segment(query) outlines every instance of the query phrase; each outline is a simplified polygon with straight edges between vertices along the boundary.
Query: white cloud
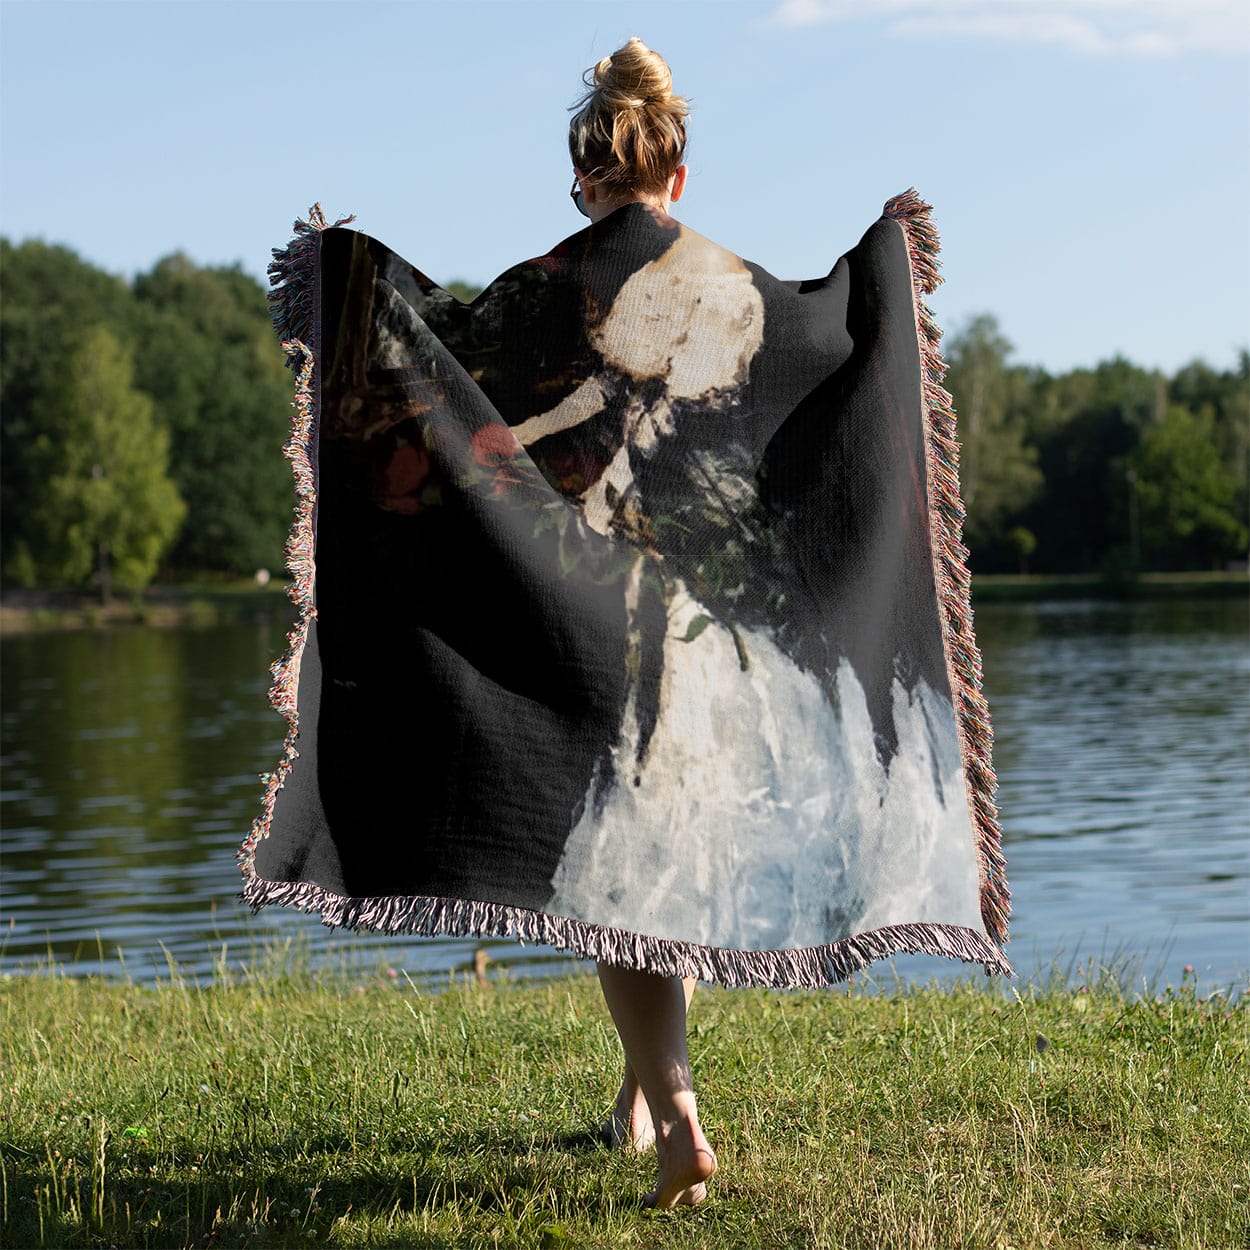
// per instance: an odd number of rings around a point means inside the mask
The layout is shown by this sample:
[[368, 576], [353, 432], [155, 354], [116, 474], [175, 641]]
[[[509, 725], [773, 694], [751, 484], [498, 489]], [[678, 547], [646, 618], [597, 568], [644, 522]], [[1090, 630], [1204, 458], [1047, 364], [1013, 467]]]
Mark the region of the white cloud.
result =
[[985, 39], [1062, 47], [1080, 54], [1162, 58], [1190, 50], [1239, 54], [1250, 49], [1250, 4], [1245, 0], [871, 0], [783, 0], [764, 21], [769, 25], [792, 28], [847, 21], [870, 22], [881, 25], [885, 34], [902, 38], [943, 37]]

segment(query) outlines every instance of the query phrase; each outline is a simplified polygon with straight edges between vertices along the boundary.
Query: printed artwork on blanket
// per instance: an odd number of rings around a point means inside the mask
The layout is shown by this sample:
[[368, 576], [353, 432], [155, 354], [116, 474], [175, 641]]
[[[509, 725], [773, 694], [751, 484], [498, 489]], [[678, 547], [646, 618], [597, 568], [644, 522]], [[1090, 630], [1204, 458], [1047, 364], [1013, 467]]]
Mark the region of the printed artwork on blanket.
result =
[[396, 931], [506, 933], [637, 966], [742, 984], [826, 984], [896, 949], [958, 956], [1004, 973], [1007, 901], [960, 526], [953, 414], [940, 380], [937, 333], [919, 297], [936, 281], [928, 208], [907, 192], [822, 279], [783, 282], [648, 204], [630, 203], [500, 277], [466, 305], [374, 238], [315, 218], [275, 264], [277, 321], [303, 374], [292, 455], [305, 477], [289, 554], [305, 612], [275, 673], [275, 702], [292, 720], [287, 751], [240, 856], [249, 903], [283, 902], [320, 911], [324, 922]]

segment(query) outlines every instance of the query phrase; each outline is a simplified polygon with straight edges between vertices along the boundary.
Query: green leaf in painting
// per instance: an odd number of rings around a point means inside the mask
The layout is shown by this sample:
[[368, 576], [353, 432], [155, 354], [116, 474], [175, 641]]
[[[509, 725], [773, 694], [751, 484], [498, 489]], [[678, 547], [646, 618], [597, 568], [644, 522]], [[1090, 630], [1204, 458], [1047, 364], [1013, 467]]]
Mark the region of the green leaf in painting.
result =
[[686, 634], [680, 641], [687, 642], [694, 641], [715, 618], [705, 614], [699, 614], [691, 621]]

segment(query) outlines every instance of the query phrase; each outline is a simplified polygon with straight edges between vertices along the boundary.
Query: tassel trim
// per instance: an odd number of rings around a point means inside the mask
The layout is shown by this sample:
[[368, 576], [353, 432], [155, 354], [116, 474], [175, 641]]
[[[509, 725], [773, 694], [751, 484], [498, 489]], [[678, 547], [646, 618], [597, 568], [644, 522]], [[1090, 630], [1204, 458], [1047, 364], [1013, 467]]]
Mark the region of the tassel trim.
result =
[[[309, 209], [309, 219], [294, 222], [294, 237], [285, 249], [273, 249], [274, 260], [268, 268], [272, 289], [268, 296], [273, 323], [287, 357], [287, 365], [297, 371], [290, 434], [281, 452], [291, 462], [297, 499], [294, 519], [285, 544], [286, 566], [292, 577], [286, 592], [298, 609], [297, 619], [288, 633], [286, 652], [270, 666], [271, 684], [268, 694], [271, 705], [287, 719], [288, 727], [279, 764], [272, 773], [259, 774], [264, 787], [259, 811], [236, 857], [248, 887], [257, 882], [254, 863], [256, 845], [269, 833], [276, 798], [299, 755], [297, 698], [300, 663], [312, 619], [316, 616], [314, 510], [316, 499], [316, 475], [312, 455], [316, 448], [320, 379], [315, 377], [316, 352], [320, 337], [318, 271], [319, 235], [328, 224], [319, 203]], [[350, 216], [336, 220], [335, 227], [356, 220]]]
[[[275, 332], [285, 348], [287, 341], [314, 342], [318, 319], [317, 258], [320, 232], [329, 226], [319, 203], [310, 207], [308, 220], [297, 219], [293, 226], [294, 236], [286, 248], [272, 248], [273, 259], [267, 269], [271, 287], [267, 299]], [[335, 220], [333, 227], [342, 226], [355, 220], [354, 214]], [[297, 368], [296, 354], [288, 352], [288, 367]]]
[[[286, 546], [287, 566], [293, 578], [287, 592], [300, 610], [284, 655], [271, 666], [270, 703], [289, 721], [282, 756], [276, 771], [260, 775], [264, 786], [261, 808], [237, 856], [245, 882], [238, 898], [256, 913], [267, 905], [284, 905], [319, 914], [323, 925], [331, 928], [366, 929], [392, 934], [513, 937], [591, 959], [666, 976], [691, 976], [730, 987], [821, 988], [843, 980], [877, 960], [896, 954], [927, 954], [983, 964], [986, 974], [1015, 975], [999, 948], [982, 934], [964, 926], [921, 924], [887, 926], [827, 944], [799, 949], [740, 950], [658, 937], [507, 904], [427, 896], [345, 897], [310, 882], [265, 881], [255, 872], [255, 847], [269, 834], [276, 797], [298, 756], [298, 681], [300, 660], [314, 615], [316, 475], [311, 454], [317, 435], [319, 379], [313, 378], [319, 338], [317, 258], [318, 234], [329, 225], [317, 204], [306, 221], [295, 222], [295, 237], [286, 249], [274, 249], [269, 300], [274, 323], [291, 366], [297, 370], [291, 434], [282, 454], [291, 460], [297, 496], [296, 515]], [[336, 227], [355, 219], [348, 216], [333, 223]]]
[[255, 911], [274, 903], [320, 913], [322, 924], [330, 928], [367, 929], [394, 934], [510, 937], [621, 966], [667, 976], [690, 976], [731, 987], [820, 988], [845, 979], [878, 959], [901, 953], [929, 954], [983, 964], [986, 974], [1014, 975], [1011, 966], [992, 942], [972, 929], [960, 926], [917, 924], [884, 927], [824, 945], [797, 949], [741, 950], [663, 938], [501, 903], [423, 896], [344, 897], [307, 882], [269, 882], [251, 874], [241, 896]]
[[954, 702], [967, 797], [975, 828], [982, 917], [988, 933], [1001, 945], [1007, 941], [1011, 897], [1006, 880], [997, 807], [992, 799], [998, 784], [992, 764], [992, 723], [982, 689], [982, 661], [974, 636], [967, 548], [960, 539], [966, 510], [961, 498], [958, 469], [960, 446], [951, 394], [940, 385], [947, 369], [940, 352], [941, 331], [923, 299], [943, 281], [938, 271], [939, 235], [930, 218], [932, 206], [921, 200], [913, 187], [886, 202], [882, 215], [897, 221], [904, 233], [912, 281], [913, 303], [920, 352], [931, 543], [937, 592], [943, 620], [943, 641]]

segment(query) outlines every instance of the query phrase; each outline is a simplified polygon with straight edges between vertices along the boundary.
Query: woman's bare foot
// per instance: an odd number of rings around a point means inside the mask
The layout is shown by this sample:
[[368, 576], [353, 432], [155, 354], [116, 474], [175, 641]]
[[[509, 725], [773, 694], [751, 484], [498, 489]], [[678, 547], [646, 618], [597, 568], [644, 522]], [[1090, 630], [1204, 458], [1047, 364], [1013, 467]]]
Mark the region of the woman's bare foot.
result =
[[635, 1117], [636, 1087], [642, 1088], [653, 1128], [659, 1165], [658, 1186], [644, 1197], [643, 1206], [666, 1209], [681, 1205], [697, 1205], [707, 1197], [706, 1182], [717, 1169], [717, 1161], [699, 1125], [686, 1042], [687, 1009], [697, 979], [651, 973], [598, 961], [597, 967], [606, 1002], [620, 1036], [627, 1063], [622, 1103], [618, 1105], [619, 1118], [634, 1130], [642, 1124], [641, 1112]]
[[642, 1206], [666, 1209], [681, 1205], [697, 1205], [707, 1198], [706, 1182], [717, 1171], [717, 1160], [696, 1119], [681, 1119], [669, 1125], [662, 1125], [655, 1139], [660, 1169], [657, 1187], [644, 1197]]
[[630, 1080], [632, 1073], [627, 1073], [617, 1097], [613, 1110], [600, 1130], [600, 1135], [605, 1144], [612, 1148], [629, 1148], [643, 1153], [655, 1143], [655, 1132], [649, 1107], [636, 1079]]

